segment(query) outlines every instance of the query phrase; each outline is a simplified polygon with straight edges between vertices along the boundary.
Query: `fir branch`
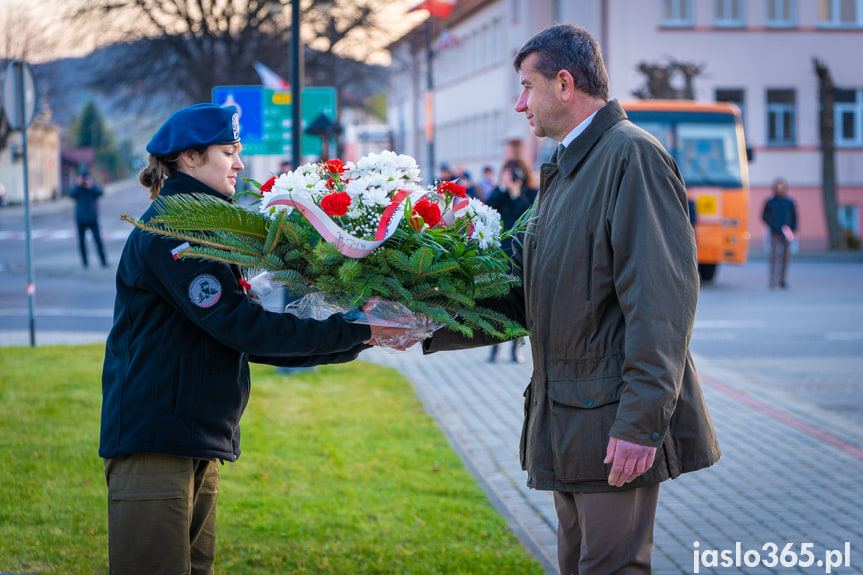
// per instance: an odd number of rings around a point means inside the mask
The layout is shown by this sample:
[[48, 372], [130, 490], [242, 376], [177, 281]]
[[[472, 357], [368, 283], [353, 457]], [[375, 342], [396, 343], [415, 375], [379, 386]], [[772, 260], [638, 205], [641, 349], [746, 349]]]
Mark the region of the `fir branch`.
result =
[[[219, 249], [224, 247], [222, 243], [207, 238], [211, 237], [204, 234], [192, 232], [185, 232], [141, 221], [124, 214], [121, 219], [130, 223], [137, 228], [149, 233], [163, 237], [167, 237], [200, 245]], [[246, 255], [254, 255], [258, 253], [250, 249], [242, 249], [240, 252]]]
[[269, 227], [269, 232], [263, 247], [263, 252], [268, 254], [271, 253], [276, 246], [281, 234], [281, 230], [286, 216], [285, 211], [280, 210], [273, 221], [271, 221]]
[[160, 197], [154, 204], [157, 215], [152, 219], [152, 224], [164, 224], [176, 230], [202, 230], [244, 234], [258, 237], [262, 239], [266, 237], [268, 217], [206, 194], [177, 195]]
[[193, 246], [178, 253], [178, 258], [184, 259], [189, 258], [200, 259], [224, 263], [229, 265], [233, 264], [245, 267], [254, 267], [260, 265], [260, 258], [256, 256], [251, 256], [237, 253], [229, 250], [198, 246]]

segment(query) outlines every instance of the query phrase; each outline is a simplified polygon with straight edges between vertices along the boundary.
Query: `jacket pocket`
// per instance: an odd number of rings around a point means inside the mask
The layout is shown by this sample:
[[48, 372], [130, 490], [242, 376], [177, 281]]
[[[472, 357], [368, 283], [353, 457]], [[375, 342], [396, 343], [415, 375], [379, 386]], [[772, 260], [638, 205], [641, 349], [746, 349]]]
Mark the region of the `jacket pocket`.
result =
[[603, 463], [606, 453], [611, 428], [615, 420], [624, 383], [618, 375], [585, 380], [566, 380], [548, 381], [548, 394], [551, 406], [551, 437], [556, 479], [569, 482], [605, 480], [612, 467]]

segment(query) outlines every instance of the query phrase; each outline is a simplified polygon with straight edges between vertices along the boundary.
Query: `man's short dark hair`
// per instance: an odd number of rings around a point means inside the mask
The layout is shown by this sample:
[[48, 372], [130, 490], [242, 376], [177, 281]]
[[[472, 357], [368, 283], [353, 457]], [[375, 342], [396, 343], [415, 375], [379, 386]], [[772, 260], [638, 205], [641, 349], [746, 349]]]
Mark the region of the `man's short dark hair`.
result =
[[560, 70], [566, 70], [573, 76], [576, 87], [589, 95], [609, 101], [609, 81], [599, 45], [595, 38], [584, 28], [570, 24], [561, 24], [542, 31], [529, 40], [520, 50], [514, 60], [515, 71], [520, 71], [523, 62], [530, 54], [537, 53], [537, 70], [544, 78], [554, 78]]

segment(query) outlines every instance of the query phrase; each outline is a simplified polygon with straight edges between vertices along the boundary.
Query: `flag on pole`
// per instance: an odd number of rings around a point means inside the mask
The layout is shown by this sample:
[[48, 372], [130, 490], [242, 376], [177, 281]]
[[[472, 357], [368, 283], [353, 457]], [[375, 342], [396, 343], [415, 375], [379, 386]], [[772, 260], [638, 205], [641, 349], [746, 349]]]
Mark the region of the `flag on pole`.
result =
[[254, 62], [253, 65], [261, 80], [263, 88], [277, 90], [291, 90], [291, 85], [272, 70], [259, 62]]
[[410, 10], [411, 11], [422, 9], [428, 10], [433, 17], [442, 18], [448, 18], [451, 14], [457, 0], [425, 0]]
[[444, 29], [439, 36], [434, 45], [434, 48], [438, 50], [456, 46], [460, 43], [458, 39], [449, 29]]

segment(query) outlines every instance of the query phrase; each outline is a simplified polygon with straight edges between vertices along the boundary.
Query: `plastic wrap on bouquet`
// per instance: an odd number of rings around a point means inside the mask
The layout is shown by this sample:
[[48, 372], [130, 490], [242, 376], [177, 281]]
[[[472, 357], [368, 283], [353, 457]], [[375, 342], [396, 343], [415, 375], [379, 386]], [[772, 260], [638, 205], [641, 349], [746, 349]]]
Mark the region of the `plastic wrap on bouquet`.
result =
[[341, 313], [346, 321], [358, 324], [406, 328], [400, 335], [373, 338], [372, 343], [377, 346], [399, 350], [406, 350], [420, 341], [429, 337], [443, 325], [424, 315], [413, 312], [401, 303], [377, 299], [362, 309], [357, 309], [340, 304], [337, 299], [322, 292], [315, 292], [301, 297], [287, 305], [285, 311], [299, 318], [323, 320], [336, 313]]

